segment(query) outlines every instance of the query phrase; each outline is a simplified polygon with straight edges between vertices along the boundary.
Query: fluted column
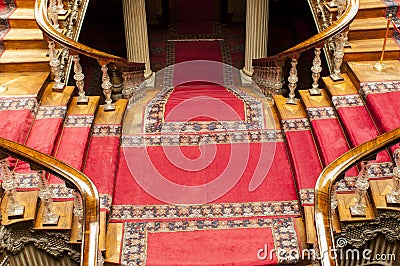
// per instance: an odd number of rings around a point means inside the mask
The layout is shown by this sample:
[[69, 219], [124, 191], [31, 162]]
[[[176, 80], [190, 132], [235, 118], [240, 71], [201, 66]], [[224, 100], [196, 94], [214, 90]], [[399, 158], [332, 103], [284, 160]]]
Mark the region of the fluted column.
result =
[[149, 78], [152, 74], [150, 66], [149, 49], [148, 35], [147, 28], [146, 15], [145, 0], [123, 0], [124, 22], [125, 28], [125, 32], [127, 55], [128, 60], [134, 62], [141, 63], [145, 63], [146, 67], [145, 74], [145, 78]]
[[263, 58], [267, 56], [268, 28], [268, 10], [269, 0], [247, 0], [246, 9], [246, 32], [245, 55], [245, 65], [242, 71], [248, 76], [252, 76], [253, 73], [252, 60], [253, 59]]

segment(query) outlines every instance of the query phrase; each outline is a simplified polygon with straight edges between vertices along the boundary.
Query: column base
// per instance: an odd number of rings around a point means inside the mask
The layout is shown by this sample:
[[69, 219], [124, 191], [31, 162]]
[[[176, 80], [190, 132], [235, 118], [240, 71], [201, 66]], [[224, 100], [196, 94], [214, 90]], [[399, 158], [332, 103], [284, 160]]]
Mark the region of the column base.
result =
[[243, 86], [248, 86], [252, 85], [253, 82], [252, 77], [245, 73], [244, 69], [240, 70], [241, 82]]

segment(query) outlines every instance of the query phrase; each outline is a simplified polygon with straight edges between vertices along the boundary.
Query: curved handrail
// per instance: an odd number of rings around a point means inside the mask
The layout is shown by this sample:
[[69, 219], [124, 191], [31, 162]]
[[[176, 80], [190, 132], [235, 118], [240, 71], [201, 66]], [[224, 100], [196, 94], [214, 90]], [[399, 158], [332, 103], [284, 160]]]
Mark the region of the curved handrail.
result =
[[55, 29], [51, 24], [49, 19], [47, 13], [48, 0], [36, 0], [35, 7], [35, 18], [38, 25], [45, 35], [49, 37], [50, 39], [71, 50], [75, 52], [98, 60], [101, 64], [108, 63], [112, 62], [124, 66], [128, 66], [136, 70], [140, 70], [145, 69], [144, 63], [136, 63], [130, 62], [126, 59], [121, 57], [109, 54], [98, 50], [85, 45], [65, 36], [60, 32]]
[[396, 129], [381, 135], [376, 138], [365, 143], [350, 150], [335, 160], [324, 169], [317, 180], [315, 190], [315, 222], [322, 265], [338, 265], [332, 253], [334, 252], [335, 245], [333, 241], [333, 237], [331, 213], [331, 189], [336, 180], [341, 176], [349, 169], [356, 164], [369, 157], [369, 156], [397, 143], [400, 141], [400, 128]]
[[359, 5], [359, 0], [348, 0], [348, 4], [346, 9], [341, 17], [330, 26], [324, 30], [319, 33], [295, 46], [275, 55], [265, 58], [257, 59], [253, 59], [253, 66], [260, 66], [265, 63], [280, 60], [284, 60], [291, 57], [295, 57], [301, 53], [305, 51], [314, 47], [322, 46], [326, 41], [334, 36], [349, 26], [349, 25], [354, 19], [358, 11]]
[[82, 196], [84, 212], [85, 214], [83, 218], [83, 234], [81, 252], [81, 266], [93, 266], [97, 265], [98, 244], [99, 224], [99, 215], [100, 211], [99, 204], [99, 195], [95, 186], [89, 178], [79, 171], [68, 165], [54, 158], [26, 146], [1, 138], [0, 139], [0, 151], [1, 151], [15, 158], [20, 159], [59, 177], [65, 181], [75, 186], [79, 191]]

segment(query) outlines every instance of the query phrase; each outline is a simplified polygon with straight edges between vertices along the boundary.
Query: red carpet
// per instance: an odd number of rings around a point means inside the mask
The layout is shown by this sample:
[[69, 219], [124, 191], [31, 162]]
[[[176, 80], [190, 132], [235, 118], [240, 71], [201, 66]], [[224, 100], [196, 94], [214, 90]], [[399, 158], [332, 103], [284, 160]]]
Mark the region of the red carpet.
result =
[[[311, 125], [314, 133], [315, 139], [321, 158], [323, 166], [326, 166], [330, 163], [336, 159], [341, 155], [349, 150], [349, 146], [347, 142], [340, 124], [333, 107], [321, 107], [319, 108], [308, 108], [307, 110], [308, 116], [311, 121]], [[356, 168], [352, 168], [346, 172], [346, 176], [357, 176], [358, 174]]]
[[173, 0], [171, 5], [171, 19], [173, 22], [170, 27], [170, 39], [188, 39], [219, 38], [221, 34], [219, 19], [219, 10], [218, 6], [219, 4], [218, 0], [189, 1], [185, 0]]
[[310, 124], [307, 118], [300, 118], [298, 119], [282, 120], [283, 127], [286, 137], [286, 141], [294, 170], [297, 187], [300, 192], [300, 200], [303, 205], [314, 205], [314, 189], [316, 181], [322, 170], [321, 162], [315, 146], [315, 143], [311, 131]]
[[[379, 134], [376, 127], [369, 114], [359, 94], [352, 95], [332, 96], [332, 101], [335, 107], [344, 127], [351, 145], [353, 147], [357, 146], [372, 139], [376, 138]], [[376, 162], [390, 162], [391, 160], [389, 155], [386, 150], [377, 154], [377, 158]]]
[[0, 56], [4, 51], [4, 47], [2, 43], [2, 41], [4, 37], [10, 29], [7, 18], [13, 13], [16, 7], [14, 1], [12, 0], [0, 0]]
[[[88, 146], [90, 129], [93, 121], [93, 115], [67, 115], [62, 133], [58, 145], [53, 153], [53, 156], [79, 170], [82, 170], [83, 165], [86, 153], [86, 149]], [[49, 182], [53, 187], [53, 194], [56, 199], [61, 200], [65, 199], [69, 200], [72, 199], [69, 194], [65, 194], [66, 189], [63, 181], [54, 176], [50, 176]]]
[[[64, 118], [66, 111], [66, 106], [40, 106], [37, 114], [34, 121], [25, 145], [48, 155], [52, 154], [56, 143], [61, 132]], [[30, 166], [26, 163], [20, 162], [15, 170], [18, 173], [26, 173], [30, 172]]]
[[121, 126], [117, 125], [95, 125], [93, 129], [88, 151], [84, 173], [89, 176], [98, 189], [100, 196], [100, 210], [109, 212], [114, 188], [116, 170], [118, 163], [118, 155], [120, 143]]

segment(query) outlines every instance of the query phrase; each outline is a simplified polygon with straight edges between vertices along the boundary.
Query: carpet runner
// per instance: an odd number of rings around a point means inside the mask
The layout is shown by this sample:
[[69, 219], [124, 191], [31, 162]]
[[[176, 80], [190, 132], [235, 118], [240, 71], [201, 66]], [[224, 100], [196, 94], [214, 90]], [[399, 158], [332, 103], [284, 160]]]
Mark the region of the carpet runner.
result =
[[[344, 75], [345, 81], [336, 83], [331, 81], [329, 77], [323, 78], [331, 95], [332, 102], [340, 118], [351, 147], [355, 147], [379, 136], [378, 129], [366, 107], [363, 100], [347, 75]], [[391, 168], [391, 158], [387, 151], [383, 151], [379, 153], [378, 152], [376, 160], [369, 162], [376, 168], [381, 168], [384, 172], [391, 169], [383, 170], [386, 167]]]
[[[300, 92], [302, 100], [305, 105], [308, 117], [315, 137], [316, 143], [321, 159], [323, 167], [327, 166], [330, 163], [349, 150], [349, 144], [348, 144], [342, 128], [340, 124], [334, 108], [326, 92], [322, 90], [322, 96], [311, 96], [308, 91], [302, 90]], [[352, 168], [346, 172], [346, 176], [357, 176], [358, 174], [356, 168]]]
[[[89, 135], [92, 125], [100, 96], [89, 97], [89, 105], [81, 105], [82, 109], [77, 103], [77, 97], [74, 97], [68, 109], [67, 115], [64, 122], [62, 132], [59, 138], [59, 141], [52, 155], [64, 162], [81, 171], [82, 171], [86, 156], [87, 149], [89, 141]], [[75, 198], [71, 194], [71, 189], [67, 188], [62, 180], [52, 175], [49, 178], [49, 183], [53, 190], [53, 196], [54, 200], [72, 200]]]
[[[173, 1], [177, 8], [170, 30], [170, 39], [176, 39], [167, 43], [167, 65], [161, 90], [148, 91], [146, 98], [136, 103], [125, 115], [119, 161], [109, 223], [122, 225], [122, 237], [120, 243], [120, 259], [114, 262], [123, 265], [272, 265], [298, 262], [299, 257], [289, 252], [293, 250], [301, 251], [296, 219], [300, 214], [300, 208], [282, 132], [267, 101], [251, 91], [244, 91], [234, 86], [232, 71], [221, 63], [230, 64], [231, 60], [225, 40], [216, 39], [221, 25], [215, 21], [218, 1], [202, 1], [196, 9], [190, 1]], [[191, 19], [199, 15], [203, 17], [202, 28], [197, 27]], [[199, 65], [191, 60], [202, 60]], [[269, 256], [272, 249], [278, 251]], [[209, 40], [192, 40], [201, 38]]]
[[2, 41], [4, 37], [10, 29], [8, 21], [8, 17], [13, 13], [16, 8], [16, 6], [13, 0], [0, 0], [0, 56], [4, 51], [4, 47]]
[[301, 104], [293, 105], [286, 104], [286, 99], [280, 95], [274, 97], [275, 103], [277, 107], [281, 121], [282, 121], [283, 129], [296, 181], [297, 188], [299, 192], [301, 204], [304, 206], [314, 206], [314, 189], [316, 181], [322, 171], [322, 166], [311, 130], [311, 126], [306, 113]]

